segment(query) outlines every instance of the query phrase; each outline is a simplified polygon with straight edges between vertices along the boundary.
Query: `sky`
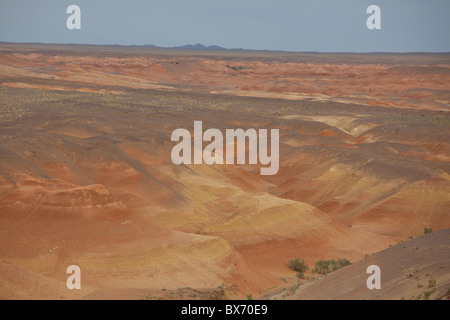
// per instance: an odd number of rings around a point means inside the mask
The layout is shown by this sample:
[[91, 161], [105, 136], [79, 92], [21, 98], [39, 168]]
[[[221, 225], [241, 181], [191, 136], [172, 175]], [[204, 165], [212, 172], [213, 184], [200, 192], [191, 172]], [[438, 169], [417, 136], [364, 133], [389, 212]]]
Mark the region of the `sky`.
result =
[[[337, 52], [450, 52], [450, 0], [242, 0], [33, 0], [0, 0], [0, 42], [27, 42], [136, 45], [152, 44], [165, 47], [201, 43], [205, 45], [217, 45], [227, 48], [238, 48], [264, 50]], [[65, 24], [69, 16], [66, 12], [69, 5], [78, 5], [81, 10], [81, 30], [69, 30]], [[369, 5], [378, 5], [381, 10], [381, 30], [369, 30], [365, 24], [370, 15], [366, 12]]]

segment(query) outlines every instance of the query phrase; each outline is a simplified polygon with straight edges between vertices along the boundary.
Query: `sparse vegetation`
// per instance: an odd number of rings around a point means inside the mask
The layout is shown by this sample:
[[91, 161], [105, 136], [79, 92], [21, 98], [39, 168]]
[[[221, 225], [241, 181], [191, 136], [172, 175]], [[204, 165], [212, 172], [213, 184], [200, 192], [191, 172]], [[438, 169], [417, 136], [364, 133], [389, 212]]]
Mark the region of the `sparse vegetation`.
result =
[[330, 273], [338, 270], [342, 268], [351, 264], [349, 260], [345, 259], [340, 259], [336, 260], [332, 259], [333, 260], [323, 260], [317, 261], [315, 267], [312, 271], [314, 273], [323, 274], [321, 275], [326, 275]]
[[425, 300], [429, 300], [432, 293], [433, 292], [427, 291], [423, 293], [424, 298]]
[[253, 301], [253, 297], [252, 294], [248, 294], [250, 295], [247, 295], [247, 300], [251, 301], [252, 299]]
[[238, 67], [234, 66], [226, 65], [226, 68], [230, 69], [234, 71], [240, 71], [245, 70], [248, 68], [244, 66], [240, 66]]
[[424, 227], [424, 234], [428, 234], [433, 232], [433, 229], [432, 228], [428, 228]]
[[289, 267], [294, 271], [299, 272], [297, 273], [302, 273], [306, 272], [309, 268], [309, 267], [305, 262], [303, 259], [298, 258], [294, 258], [289, 260]]
[[306, 278], [303, 272], [299, 272], [297, 275], [297, 278], [304, 280], [306, 279]]
[[197, 290], [190, 287], [182, 287], [184, 288], [179, 288], [178, 291], [187, 291], [185, 290], [197, 292]]
[[428, 282], [428, 288], [432, 288], [436, 286], [436, 280], [434, 279], [430, 279]]
[[300, 287], [300, 285], [296, 285], [291, 287], [290, 287], [285, 295], [286, 296], [290, 295], [294, 295], [296, 292]]
[[450, 119], [446, 117], [441, 117], [430, 114], [427, 115], [423, 114], [419, 116], [417, 115], [411, 115], [404, 114], [400, 115], [394, 115], [392, 122], [394, 124], [400, 124], [405, 126], [410, 125], [423, 125], [446, 126], [450, 126]]

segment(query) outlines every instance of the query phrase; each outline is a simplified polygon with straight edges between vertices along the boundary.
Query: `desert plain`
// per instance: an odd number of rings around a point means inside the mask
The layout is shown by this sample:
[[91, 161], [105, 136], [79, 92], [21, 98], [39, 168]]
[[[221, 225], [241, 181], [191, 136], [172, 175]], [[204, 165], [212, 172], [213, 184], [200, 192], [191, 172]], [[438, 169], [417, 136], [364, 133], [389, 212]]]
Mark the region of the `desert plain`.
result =
[[[0, 299], [240, 299], [248, 297], [270, 299], [438, 299], [450, 297], [450, 114], [450, 54], [387, 54], [299, 53], [247, 51], [190, 51], [135, 47], [23, 44], [0, 43]], [[231, 129], [280, 129], [280, 169], [275, 176], [260, 176], [260, 165], [175, 165], [171, 160], [171, 133], [180, 127], [192, 130], [194, 121], [203, 121], [204, 128]], [[318, 260], [346, 258], [353, 264], [323, 278], [310, 272]], [[382, 266], [385, 290], [367, 290], [365, 268], [373, 263]], [[77, 264], [82, 270], [82, 290], [68, 290], [66, 268]], [[298, 256], [310, 266], [305, 279], [299, 279], [287, 263]], [[425, 229], [435, 231], [423, 236]]]

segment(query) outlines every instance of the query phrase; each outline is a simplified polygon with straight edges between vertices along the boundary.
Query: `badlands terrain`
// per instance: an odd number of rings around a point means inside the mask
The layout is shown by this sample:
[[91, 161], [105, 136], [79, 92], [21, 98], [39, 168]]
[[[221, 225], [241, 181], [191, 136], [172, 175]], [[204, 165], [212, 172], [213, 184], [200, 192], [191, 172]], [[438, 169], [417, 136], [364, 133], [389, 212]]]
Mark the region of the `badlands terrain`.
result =
[[[437, 280], [431, 298], [443, 298], [450, 287], [449, 236], [450, 221], [450, 54], [341, 54], [168, 50], [131, 47], [62, 46], [0, 43], [0, 299], [191, 299], [284, 298], [420, 299], [428, 280]], [[260, 165], [174, 165], [171, 160], [171, 132], [182, 127], [191, 131], [197, 119], [205, 128], [230, 129], [280, 129], [280, 169], [276, 176], [260, 176]], [[354, 264], [319, 280], [310, 272], [317, 260], [346, 258]], [[365, 267], [376, 263], [387, 271], [382, 290], [367, 294]], [[66, 268], [71, 265], [81, 266], [82, 290], [69, 291], [66, 286]], [[298, 279], [288, 265], [288, 260], [299, 256], [310, 266], [306, 280]], [[425, 228], [436, 232], [422, 237]], [[282, 291], [289, 286], [291, 295]]]

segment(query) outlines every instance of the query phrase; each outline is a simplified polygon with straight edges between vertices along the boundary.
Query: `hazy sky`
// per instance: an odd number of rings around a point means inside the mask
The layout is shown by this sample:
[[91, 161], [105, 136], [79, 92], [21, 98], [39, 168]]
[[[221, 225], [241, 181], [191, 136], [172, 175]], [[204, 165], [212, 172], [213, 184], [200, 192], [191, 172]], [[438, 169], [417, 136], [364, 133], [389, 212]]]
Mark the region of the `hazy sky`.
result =
[[[450, 52], [450, 0], [237, 0], [33, 0], [0, 0], [0, 41], [21, 42], [106, 44], [154, 44], [160, 46], [176, 46], [191, 43], [214, 44], [228, 48], [265, 49], [300, 51], [370, 52], [378, 51], [391, 52], [429, 51], [436, 52]], [[67, 7], [73, 3], [81, 7], [81, 30], [67, 30], [66, 21], [69, 16], [66, 12]], [[381, 7], [381, 30], [370, 30], [366, 27], [367, 7], [373, 4]]]

